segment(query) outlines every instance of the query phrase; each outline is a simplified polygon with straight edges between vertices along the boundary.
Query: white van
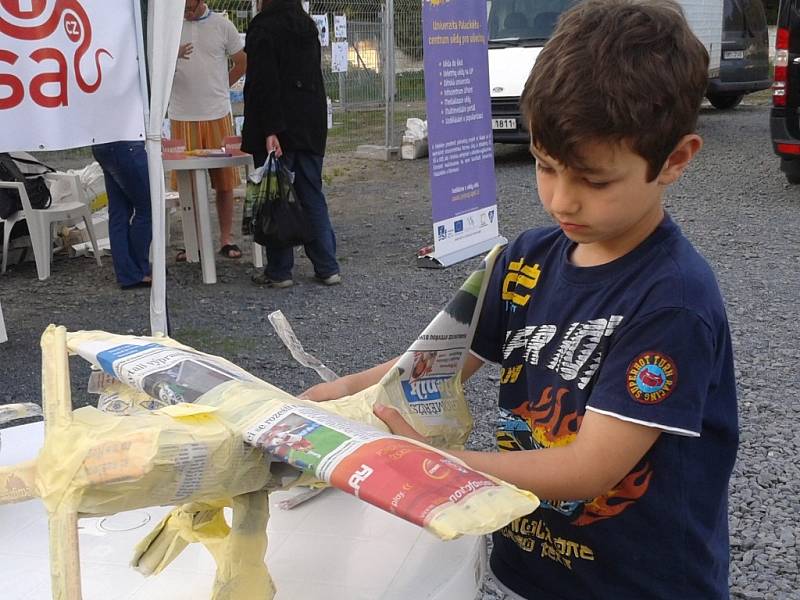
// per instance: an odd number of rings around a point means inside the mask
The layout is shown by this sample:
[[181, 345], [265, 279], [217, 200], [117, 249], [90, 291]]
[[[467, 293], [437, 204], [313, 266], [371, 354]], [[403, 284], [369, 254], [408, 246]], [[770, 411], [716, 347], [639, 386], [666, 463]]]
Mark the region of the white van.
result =
[[[562, 12], [577, 4], [579, 0], [487, 0], [489, 39], [489, 72], [493, 134], [495, 142], [528, 143], [529, 137], [521, 118], [519, 105], [521, 93], [538, 54], [553, 31]], [[723, 0], [681, 0], [681, 4], [687, 19], [694, 32], [707, 48], [710, 58], [709, 77], [719, 77], [723, 14]]]

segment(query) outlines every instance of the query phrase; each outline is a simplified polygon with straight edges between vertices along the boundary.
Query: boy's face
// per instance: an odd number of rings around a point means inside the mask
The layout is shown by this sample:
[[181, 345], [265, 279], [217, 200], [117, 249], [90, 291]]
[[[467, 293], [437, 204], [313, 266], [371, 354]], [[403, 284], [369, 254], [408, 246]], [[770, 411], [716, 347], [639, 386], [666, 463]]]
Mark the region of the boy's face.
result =
[[669, 160], [660, 174], [652, 182], [647, 181], [648, 164], [642, 157], [631, 150], [626, 143], [588, 142], [582, 148], [582, 168], [569, 168], [548, 155], [543, 149], [535, 147], [531, 150], [536, 160], [536, 176], [539, 195], [544, 208], [553, 218], [568, 238], [578, 244], [572, 256], [573, 262], [579, 266], [591, 266], [607, 263], [626, 254], [647, 237], [658, 225], [663, 218], [662, 195], [666, 186], [677, 178], [685, 165], [676, 173], [664, 176], [669, 169]]

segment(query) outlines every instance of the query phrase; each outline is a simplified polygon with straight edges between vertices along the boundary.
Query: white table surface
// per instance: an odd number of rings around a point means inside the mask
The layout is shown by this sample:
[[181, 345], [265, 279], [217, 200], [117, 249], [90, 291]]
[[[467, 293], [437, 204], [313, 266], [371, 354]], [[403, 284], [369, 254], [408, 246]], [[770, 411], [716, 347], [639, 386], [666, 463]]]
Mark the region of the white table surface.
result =
[[244, 166], [249, 168], [253, 166], [252, 155], [242, 153], [231, 156], [201, 157], [191, 156], [180, 159], [163, 159], [164, 171], [176, 171], [178, 183], [186, 256], [188, 262], [201, 262], [203, 282], [209, 284], [216, 283], [215, 252], [208, 199], [208, 187], [206, 174], [209, 169]]
[[[478, 597], [485, 564], [483, 538], [467, 537], [444, 543], [425, 531], [337, 490], [328, 490], [317, 497], [287, 512], [276, 505], [284, 493], [272, 493], [268, 537], [267, 564], [278, 589], [276, 600], [471, 600]], [[161, 575], [145, 578], [128, 566], [134, 546], [169, 509], [157, 506], [101, 518], [80, 519], [79, 524], [83, 600], [201, 600], [209, 597], [216, 564], [199, 544], [190, 545]], [[42, 502], [36, 501], [0, 506], [0, 578], [3, 600], [44, 600], [51, 597], [49, 571], [47, 521]], [[43, 431], [41, 422], [1, 430], [0, 465], [17, 463], [34, 457], [42, 445]]]

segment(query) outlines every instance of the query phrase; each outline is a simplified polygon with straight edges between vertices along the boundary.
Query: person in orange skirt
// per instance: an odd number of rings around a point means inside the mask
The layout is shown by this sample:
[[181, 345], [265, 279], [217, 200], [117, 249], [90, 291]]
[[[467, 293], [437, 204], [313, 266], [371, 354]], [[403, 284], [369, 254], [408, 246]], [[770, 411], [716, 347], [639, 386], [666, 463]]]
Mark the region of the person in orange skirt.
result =
[[[231, 86], [246, 72], [246, 59], [242, 40], [234, 25], [222, 15], [211, 11], [203, 0], [185, 0], [184, 21], [168, 114], [171, 125], [171, 138], [185, 141], [186, 150], [207, 149], [220, 149], [226, 136], [234, 136], [229, 91]], [[220, 255], [229, 258], [241, 258], [241, 249], [233, 242], [233, 190], [241, 182], [236, 168], [210, 169], [212, 187], [216, 193], [216, 203], [220, 229]], [[175, 259], [179, 261], [187, 259], [182, 250]], [[176, 187], [175, 174], [171, 184]], [[228, 67], [229, 58], [233, 65]]]

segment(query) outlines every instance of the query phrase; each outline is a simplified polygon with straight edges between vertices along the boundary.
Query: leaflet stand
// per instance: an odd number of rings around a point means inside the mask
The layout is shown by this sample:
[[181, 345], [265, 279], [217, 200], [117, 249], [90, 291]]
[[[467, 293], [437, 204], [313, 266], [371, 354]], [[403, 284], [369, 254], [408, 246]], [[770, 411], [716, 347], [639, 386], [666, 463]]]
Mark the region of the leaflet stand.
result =
[[464, 247], [450, 253], [424, 252], [431, 247], [422, 248], [417, 255], [416, 263], [417, 267], [423, 268], [438, 269], [448, 267], [473, 257], [484, 254], [497, 245], [504, 245], [508, 244], [508, 240], [504, 236], [499, 236], [483, 241], [476, 244]]

